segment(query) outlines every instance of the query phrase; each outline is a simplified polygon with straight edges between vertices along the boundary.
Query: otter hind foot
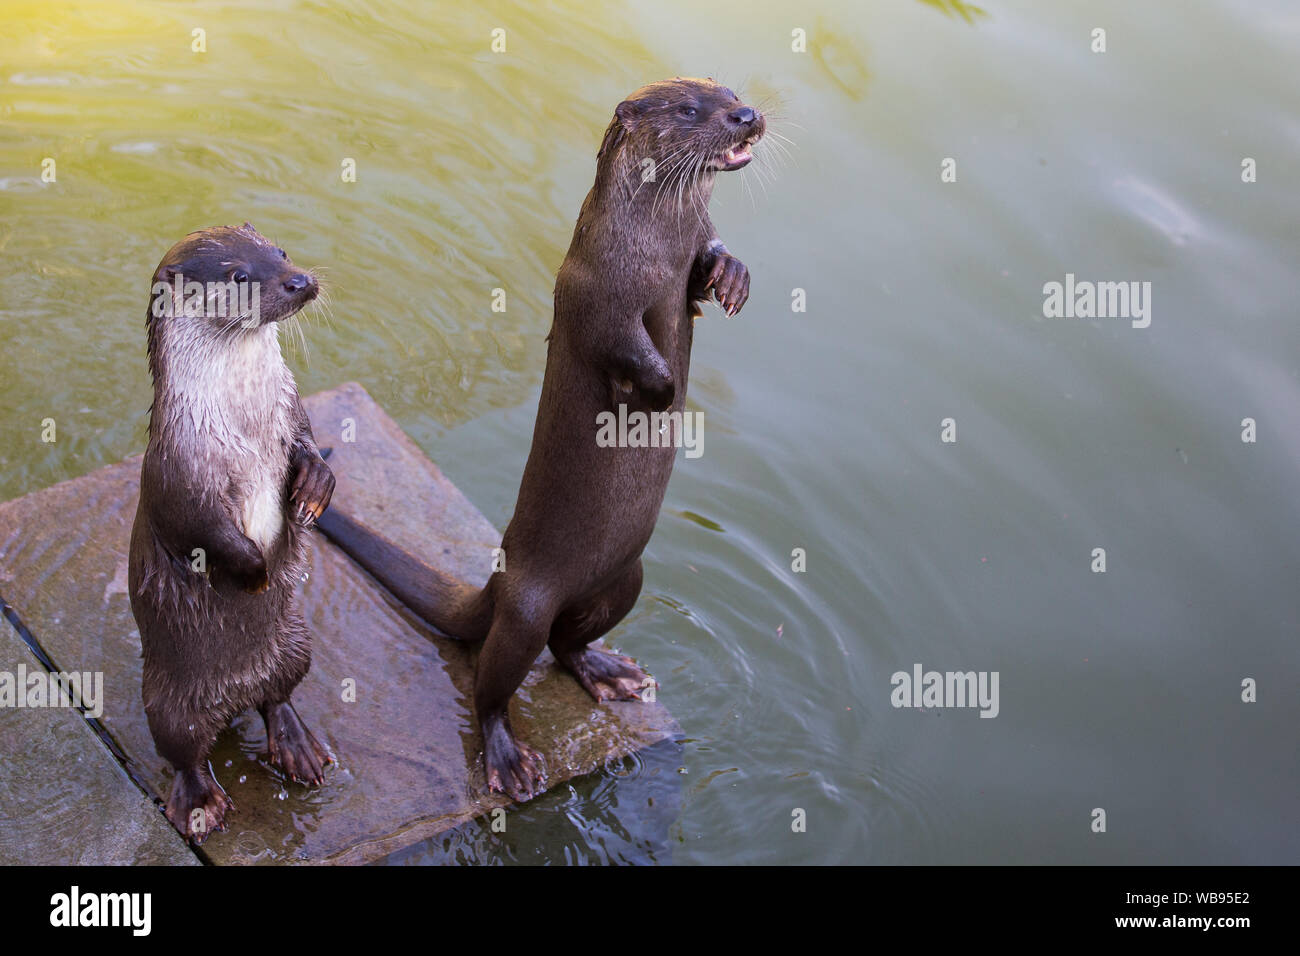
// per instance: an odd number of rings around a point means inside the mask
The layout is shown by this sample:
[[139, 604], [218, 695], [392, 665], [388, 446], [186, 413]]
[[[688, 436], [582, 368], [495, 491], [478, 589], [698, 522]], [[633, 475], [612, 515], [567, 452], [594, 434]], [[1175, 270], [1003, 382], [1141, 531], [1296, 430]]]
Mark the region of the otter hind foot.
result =
[[213, 777], [207, 766], [177, 769], [165, 811], [166, 819], [193, 845], [201, 845], [211, 832], [226, 830], [226, 814], [234, 809], [234, 804]]
[[586, 647], [572, 654], [557, 655], [561, 664], [572, 673], [597, 702], [609, 700], [643, 700], [646, 689], [658, 686], [656, 681], [636, 664], [632, 658]]
[[270, 763], [279, 768], [292, 780], [299, 783], [319, 785], [324, 782], [324, 767], [336, 761], [301, 721], [291, 703], [285, 701], [280, 703], [264, 705], [261, 711], [266, 724], [269, 756]]
[[522, 802], [530, 799], [544, 790], [544, 762], [540, 753], [518, 741], [503, 720], [484, 721], [485, 747], [484, 757], [489, 791], [505, 793], [513, 799]]

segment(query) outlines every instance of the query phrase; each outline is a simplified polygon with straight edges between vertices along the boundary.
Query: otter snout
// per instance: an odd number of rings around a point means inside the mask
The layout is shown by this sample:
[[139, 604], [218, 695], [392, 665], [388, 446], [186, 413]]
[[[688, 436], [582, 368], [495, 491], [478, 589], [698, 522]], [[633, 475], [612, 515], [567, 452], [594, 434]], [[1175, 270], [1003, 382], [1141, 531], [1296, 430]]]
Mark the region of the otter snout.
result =
[[765, 130], [765, 122], [761, 113], [751, 107], [742, 105], [729, 111], [725, 117], [727, 125], [735, 130], [738, 140], [734, 145], [723, 153], [716, 163], [716, 168], [722, 171], [735, 171], [747, 165], [753, 158], [750, 148], [761, 138]]
[[752, 125], [762, 115], [748, 106], [744, 106], [729, 113], [728, 118], [733, 124], [740, 125]]
[[314, 298], [319, 290], [318, 282], [311, 274], [304, 272], [298, 272], [283, 282], [283, 287], [287, 293], [296, 295], [304, 292], [309, 293], [309, 298]]

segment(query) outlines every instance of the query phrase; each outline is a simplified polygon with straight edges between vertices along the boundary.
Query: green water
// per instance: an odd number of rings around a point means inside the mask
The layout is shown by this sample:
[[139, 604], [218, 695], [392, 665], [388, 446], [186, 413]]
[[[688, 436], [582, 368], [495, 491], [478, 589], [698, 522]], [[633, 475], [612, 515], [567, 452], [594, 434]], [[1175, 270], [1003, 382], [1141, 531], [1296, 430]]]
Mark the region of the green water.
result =
[[[613, 106], [642, 83], [672, 75], [711, 75], [771, 107], [772, 128], [795, 142], [785, 162], [765, 143], [753, 167], [718, 182], [712, 219], [754, 277], [750, 302], [734, 321], [711, 308], [698, 325], [689, 395], [707, 423], [704, 457], [679, 461], [646, 561], [645, 593], [611, 640], [650, 666], [687, 739], [551, 793], [525, 808], [508, 841], [470, 827], [393, 861], [610, 859], [671, 862], [1300, 862], [1297, 634], [1300, 630], [1300, 329], [1296, 315], [1300, 206], [1300, 11], [1291, 2], [985, 3], [983, 16], [953, 2], [750, 4], [659, 1], [621, 4], [233, 3], [4, 3], [0, 68], [0, 500], [76, 476], [142, 450], [150, 394], [142, 333], [150, 273], [166, 249], [189, 230], [247, 220], [327, 278], [330, 308], [310, 321], [291, 361], [303, 393], [359, 380], [498, 527], [508, 522], [533, 424], [554, 282]], [[982, 720], [975, 709], [893, 708], [891, 674], [926, 669], [999, 673], [999, 715]], [[1043, 284], [1078, 279], [1151, 282], [1151, 320], [1044, 318]], [[41, 420], [53, 417], [60, 441], [41, 443]], [[496, 287], [508, 290], [508, 313], [490, 311]], [[807, 572], [791, 571], [791, 549], [807, 549]], [[193, 28], [206, 30], [207, 53], [190, 52]], [[793, 29], [808, 31], [808, 52], [791, 52]], [[57, 182], [40, 181], [43, 158], [56, 159]], [[506, 29], [506, 53], [488, 49], [495, 27]], [[1091, 51], [1093, 28], [1106, 28], [1107, 52]], [[1092, 833], [1094, 807], [1107, 811], [1106, 833]], [[357, 182], [341, 181], [343, 159], [356, 160]], [[791, 311], [793, 289], [806, 290], [807, 312]], [[1242, 442], [1243, 418], [1257, 421], [1257, 441]], [[791, 832], [794, 809], [807, 812], [807, 832]], [[1241, 181], [1245, 157], [1256, 160], [1257, 182]], [[1106, 549], [1106, 573], [1092, 572], [1094, 548]], [[940, 181], [946, 157], [956, 159], [956, 182]], [[940, 441], [945, 418], [956, 421], [956, 443]], [[1257, 681], [1257, 702], [1240, 700], [1246, 678]]]

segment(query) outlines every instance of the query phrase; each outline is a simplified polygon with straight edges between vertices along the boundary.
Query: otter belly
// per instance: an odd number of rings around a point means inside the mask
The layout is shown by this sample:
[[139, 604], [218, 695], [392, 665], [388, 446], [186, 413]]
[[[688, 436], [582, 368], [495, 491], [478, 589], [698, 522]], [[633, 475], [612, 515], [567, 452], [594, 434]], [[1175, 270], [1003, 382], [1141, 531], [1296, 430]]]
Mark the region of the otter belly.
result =
[[272, 480], [270, 475], [260, 475], [248, 490], [242, 503], [241, 524], [243, 533], [266, 553], [270, 553], [274, 544], [284, 529], [286, 518], [282, 499], [283, 481]]

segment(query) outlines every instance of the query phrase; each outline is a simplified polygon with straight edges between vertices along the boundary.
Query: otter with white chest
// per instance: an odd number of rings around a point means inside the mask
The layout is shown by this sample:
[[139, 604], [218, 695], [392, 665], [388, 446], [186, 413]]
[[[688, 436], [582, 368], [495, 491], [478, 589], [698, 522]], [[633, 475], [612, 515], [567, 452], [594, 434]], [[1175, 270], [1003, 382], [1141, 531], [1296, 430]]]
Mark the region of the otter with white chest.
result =
[[515, 511], [502, 540], [506, 564], [481, 590], [452, 579], [335, 508], [320, 522], [321, 529], [417, 614], [449, 636], [485, 642], [477, 663], [473, 702], [483, 732], [488, 786], [524, 800], [540, 789], [545, 775], [538, 754], [515, 738], [506, 708], [544, 646], [597, 700], [638, 698], [651, 679], [630, 659], [588, 647], [630, 612], [642, 588], [641, 553], [651, 537], [673, 467], [675, 450], [670, 443], [648, 447], [601, 447], [598, 417], [625, 404], [634, 411], [682, 413], [685, 401], [693, 327], [701, 302], [713, 295], [730, 316], [740, 311], [749, 295], [749, 271], [720, 241], [707, 213], [716, 173], [745, 167], [766, 127], [762, 114], [740, 102], [732, 91], [710, 80], [676, 79], [647, 85], [618, 105], [598, 153], [595, 185], [586, 197], [554, 290], [554, 317], [535, 429]]
[[335, 481], [317, 448], [293, 378], [281, 355], [277, 326], [318, 296], [316, 277], [292, 265], [287, 254], [246, 223], [240, 228], [218, 227], [191, 234], [168, 252], [155, 271], [152, 303], [146, 321], [154, 397], [129, 557], [129, 592], [143, 647], [143, 702], [156, 747], [177, 771], [165, 811], [172, 824], [195, 844], [224, 826], [231, 802], [211, 773], [207, 757], [217, 735], [239, 711], [257, 707], [265, 720], [270, 759], [293, 780], [320, 784], [330, 756], [301, 722], [289, 697], [310, 667], [311, 640], [294, 596], [305, 569], [308, 529], [329, 504]]

